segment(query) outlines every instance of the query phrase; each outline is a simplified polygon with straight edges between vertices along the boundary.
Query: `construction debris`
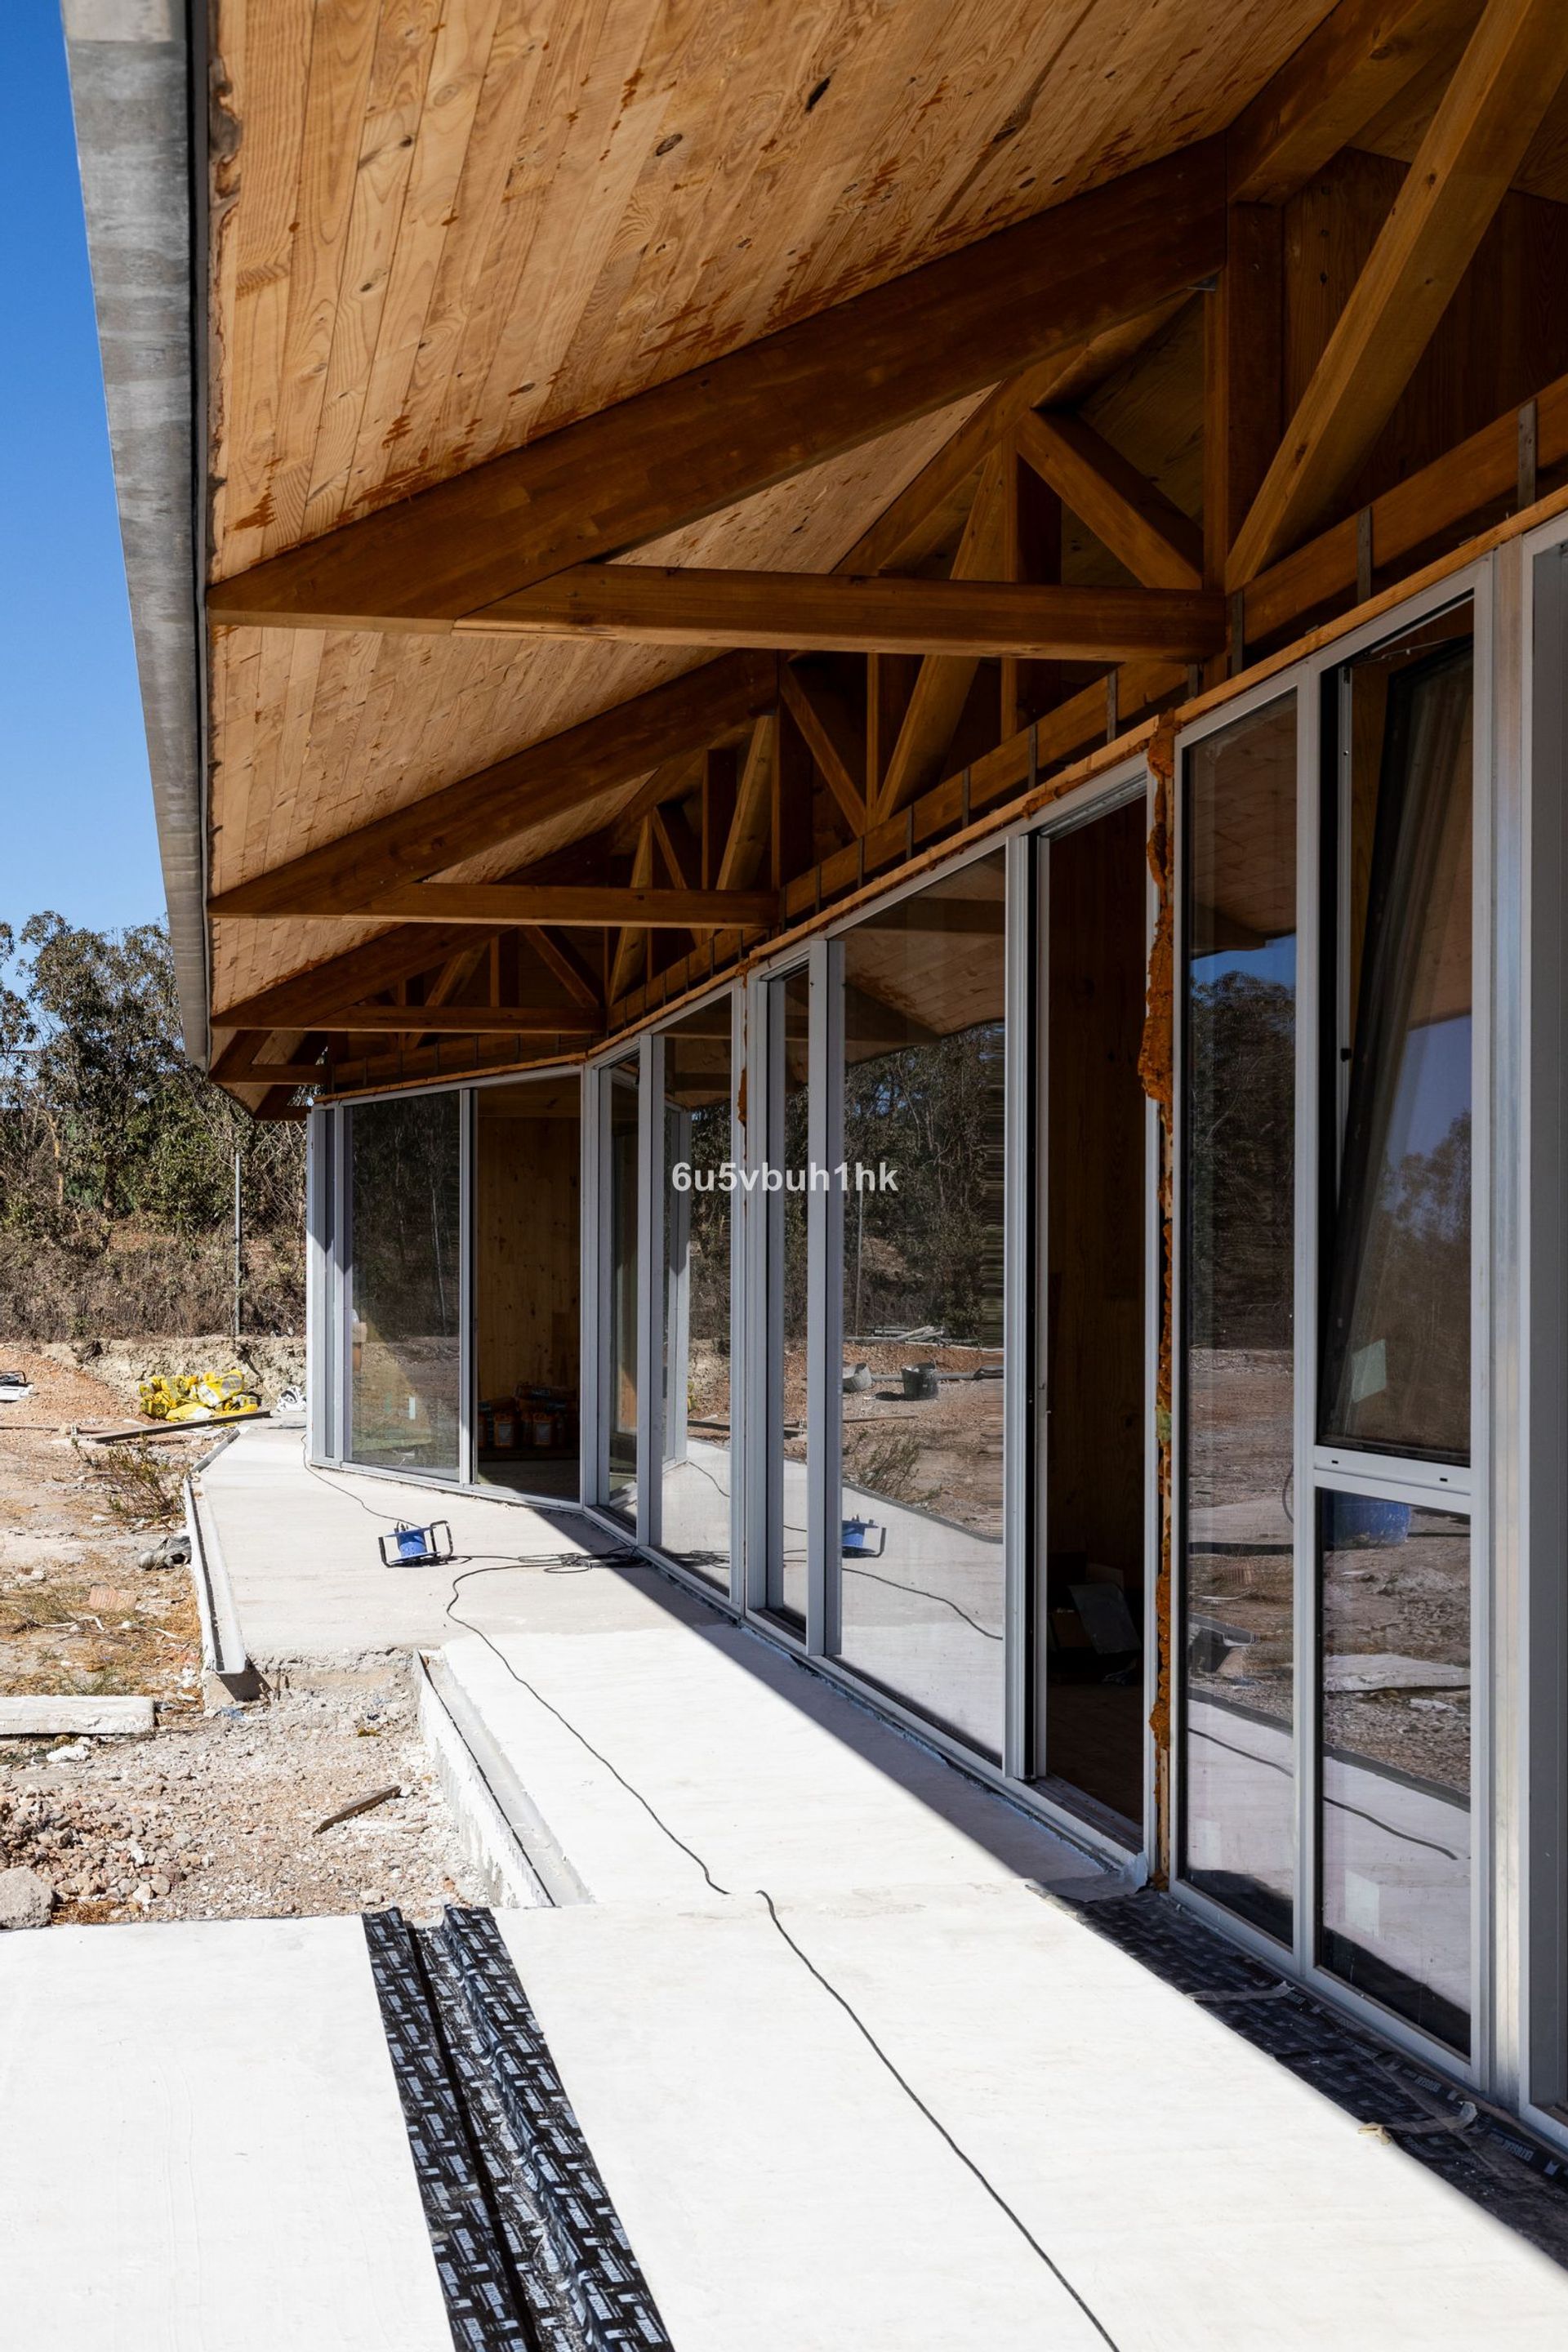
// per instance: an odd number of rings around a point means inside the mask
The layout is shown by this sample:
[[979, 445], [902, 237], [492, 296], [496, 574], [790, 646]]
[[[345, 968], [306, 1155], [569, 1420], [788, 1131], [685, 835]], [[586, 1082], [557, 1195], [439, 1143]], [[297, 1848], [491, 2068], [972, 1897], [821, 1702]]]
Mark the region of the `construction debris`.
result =
[[82, 1696], [48, 1695], [45, 1696], [0, 1696], [0, 1738], [150, 1734], [154, 1728], [154, 1704], [150, 1696]]
[[402, 1792], [399, 1785], [392, 1784], [353, 1802], [335, 1811], [316, 1824], [313, 1834], [318, 1834], [342, 1822], [374, 1810], [384, 1804], [399, 1797]]

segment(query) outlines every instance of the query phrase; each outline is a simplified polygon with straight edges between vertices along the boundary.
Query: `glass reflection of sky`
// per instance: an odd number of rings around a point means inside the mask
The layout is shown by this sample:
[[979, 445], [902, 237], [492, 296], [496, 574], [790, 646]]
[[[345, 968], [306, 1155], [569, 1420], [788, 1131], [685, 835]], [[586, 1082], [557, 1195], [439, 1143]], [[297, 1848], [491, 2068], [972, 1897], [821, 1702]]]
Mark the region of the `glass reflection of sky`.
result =
[[1428, 1154], [1446, 1139], [1457, 1119], [1470, 1111], [1471, 1100], [1472, 1019], [1467, 1013], [1410, 1031], [1405, 1038], [1397, 1089], [1390, 1120], [1387, 1162], [1391, 1167], [1408, 1156]]
[[1190, 965], [1191, 981], [1194, 986], [1211, 986], [1229, 976], [1243, 976], [1273, 982], [1293, 988], [1296, 977], [1296, 939], [1293, 933], [1266, 942], [1261, 948], [1242, 950], [1227, 949], [1193, 957]]

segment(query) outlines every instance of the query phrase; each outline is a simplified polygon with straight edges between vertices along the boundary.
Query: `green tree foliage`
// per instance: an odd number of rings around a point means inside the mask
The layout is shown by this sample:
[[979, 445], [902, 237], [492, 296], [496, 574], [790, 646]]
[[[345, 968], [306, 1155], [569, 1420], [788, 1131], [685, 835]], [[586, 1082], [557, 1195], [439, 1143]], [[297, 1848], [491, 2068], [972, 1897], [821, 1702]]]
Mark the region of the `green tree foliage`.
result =
[[161, 923], [107, 933], [70, 925], [54, 912], [30, 918], [19, 934], [0, 927], [0, 1229], [89, 1256], [104, 1251], [126, 1227], [188, 1241], [228, 1227], [236, 1152], [240, 1156], [245, 1219], [250, 1233], [293, 1238], [302, 1233], [304, 1138], [298, 1125], [258, 1122], [202, 1076], [181, 1051], [169, 940]]

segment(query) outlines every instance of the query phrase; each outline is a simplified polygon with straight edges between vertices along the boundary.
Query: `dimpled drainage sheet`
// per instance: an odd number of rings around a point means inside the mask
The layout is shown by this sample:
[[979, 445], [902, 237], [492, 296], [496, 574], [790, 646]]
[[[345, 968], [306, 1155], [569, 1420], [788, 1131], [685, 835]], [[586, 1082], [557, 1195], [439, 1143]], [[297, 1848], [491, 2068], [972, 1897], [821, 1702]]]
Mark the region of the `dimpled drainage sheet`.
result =
[[1169, 1985], [1201, 2003], [1242, 2038], [1368, 2127], [1379, 2127], [1407, 2154], [1559, 2263], [1568, 2269], [1568, 2161], [1531, 2139], [1504, 2116], [1476, 2105], [1467, 2091], [1348, 2021], [1232, 1945], [1167, 1895], [1145, 1889], [1135, 1895], [1070, 1907], [1078, 1917]]
[[493, 1919], [486, 1911], [448, 1909], [439, 1927], [412, 1929], [395, 1910], [366, 1916], [364, 1926], [372, 1969], [454, 2341], [462, 2352], [668, 2352], [669, 2338], [623, 2231]]

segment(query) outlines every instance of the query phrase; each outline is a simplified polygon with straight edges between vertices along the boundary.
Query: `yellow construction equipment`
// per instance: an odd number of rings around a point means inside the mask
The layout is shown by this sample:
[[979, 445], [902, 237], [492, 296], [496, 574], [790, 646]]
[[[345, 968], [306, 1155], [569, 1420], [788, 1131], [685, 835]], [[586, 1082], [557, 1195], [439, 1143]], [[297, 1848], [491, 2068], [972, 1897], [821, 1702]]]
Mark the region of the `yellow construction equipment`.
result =
[[239, 1418], [260, 1412], [260, 1397], [247, 1385], [246, 1377], [238, 1367], [231, 1367], [220, 1371], [157, 1375], [139, 1385], [140, 1408], [147, 1417], [173, 1423], [190, 1423]]

